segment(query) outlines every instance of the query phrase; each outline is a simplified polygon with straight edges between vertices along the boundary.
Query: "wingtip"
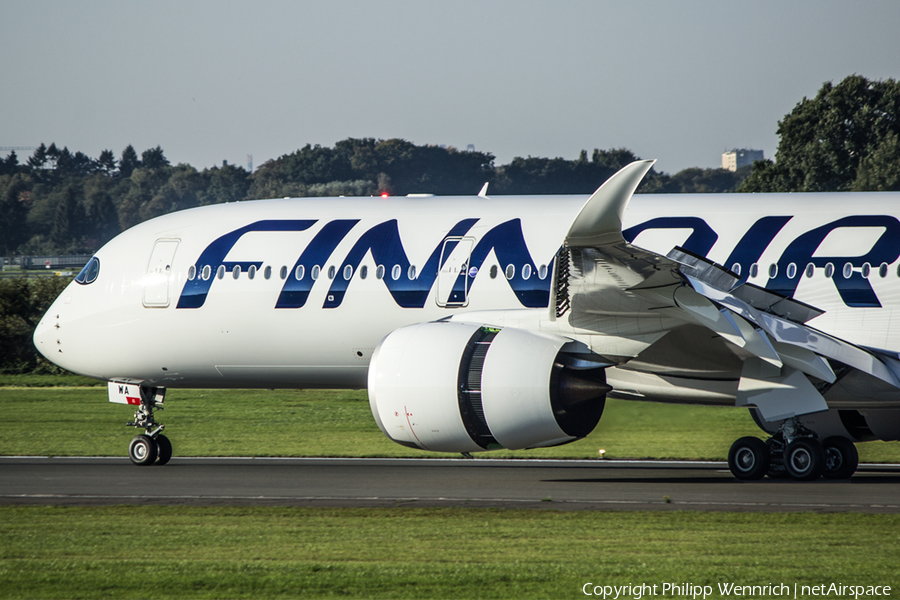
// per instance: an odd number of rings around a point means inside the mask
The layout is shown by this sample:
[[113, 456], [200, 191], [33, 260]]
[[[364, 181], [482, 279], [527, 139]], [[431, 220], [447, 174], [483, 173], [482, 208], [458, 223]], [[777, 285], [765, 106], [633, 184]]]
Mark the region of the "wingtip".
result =
[[655, 163], [655, 159], [633, 161], [618, 171], [605, 182], [592, 194], [571, 226], [566, 240], [572, 246], [591, 246], [621, 239], [622, 217], [630, 199], [641, 182]]

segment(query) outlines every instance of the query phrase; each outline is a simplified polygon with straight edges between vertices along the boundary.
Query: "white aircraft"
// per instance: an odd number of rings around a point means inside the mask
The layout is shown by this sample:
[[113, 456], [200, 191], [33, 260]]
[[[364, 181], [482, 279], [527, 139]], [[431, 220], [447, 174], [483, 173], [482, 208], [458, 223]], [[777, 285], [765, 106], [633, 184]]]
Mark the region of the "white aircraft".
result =
[[131, 442], [129, 456], [138, 465], [167, 463], [173, 449], [153, 415], [169, 388], [367, 388], [372, 412], [381, 431], [396, 443], [427, 450], [462, 453], [559, 445], [587, 436], [600, 420], [606, 398], [747, 407], [770, 438], [741, 437], [729, 451], [729, 467], [738, 479], [788, 476], [801, 480], [850, 477], [859, 463], [854, 441], [900, 439], [900, 329], [891, 320], [900, 303], [900, 194], [632, 195], [653, 161], [638, 161], [622, 169], [591, 196], [488, 197], [486, 188], [475, 197], [314, 198], [255, 201], [203, 207], [161, 216], [131, 228], [103, 246], [42, 318], [33, 338], [43, 356], [71, 371], [109, 382], [109, 400], [137, 405], [133, 426], [146, 430]]

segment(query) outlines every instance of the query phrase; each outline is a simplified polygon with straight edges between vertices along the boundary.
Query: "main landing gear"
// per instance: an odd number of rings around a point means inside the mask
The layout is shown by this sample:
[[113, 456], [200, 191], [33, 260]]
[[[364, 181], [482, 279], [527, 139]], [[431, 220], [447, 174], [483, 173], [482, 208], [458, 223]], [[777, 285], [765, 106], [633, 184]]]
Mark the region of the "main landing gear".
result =
[[127, 425], [145, 429], [145, 434], [140, 434], [133, 438], [129, 445], [129, 458], [134, 465], [145, 466], [154, 464], [165, 465], [172, 458], [172, 445], [168, 438], [162, 434], [165, 425], [156, 423], [153, 412], [155, 408], [162, 410], [165, 393], [165, 388], [152, 388], [140, 387], [140, 404], [134, 415], [134, 422], [128, 422]]
[[843, 479], [851, 477], [858, 467], [858, 454], [853, 442], [846, 438], [837, 436], [830, 437], [820, 442], [816, 434], [802, 425], [799, 419], [795, 417], [784, 421], [780, 429], [765, 442], [755, 437], [742, 437], [731, 446], [728, 457], [729, 468], [735, 477], [742, 480], [758, 480], [765, 476], [772, 478], [790, 477], [799, 481], [810, 481], [823, 477], [830, 479]]

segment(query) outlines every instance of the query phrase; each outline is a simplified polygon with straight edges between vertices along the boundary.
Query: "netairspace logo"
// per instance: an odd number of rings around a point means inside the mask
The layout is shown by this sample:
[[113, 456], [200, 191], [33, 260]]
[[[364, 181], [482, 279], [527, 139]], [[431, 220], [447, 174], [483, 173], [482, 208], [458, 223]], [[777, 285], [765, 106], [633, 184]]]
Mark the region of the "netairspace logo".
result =
[[606, 600], [628, 599], [639, 600], [652, 597], [705, 599], [717, 592], [717, 597], [762, 597], [809, 598], [826, 597], [859, 599], [869, 597], [890, 596], [892, 586], [874, 585], [847, 585], [840, 583], [813, 585], [801, 585], [795, 582], [792, 586], [783, 583], [760, 585], [744, 585], [733, 583], [718, 583], [715, 590], [712, 585], [698, 585], [690, 583], [639, 584], [615, 585], [599, 585], [589, 582], [582, 586], [583, 595], [601, 597]]

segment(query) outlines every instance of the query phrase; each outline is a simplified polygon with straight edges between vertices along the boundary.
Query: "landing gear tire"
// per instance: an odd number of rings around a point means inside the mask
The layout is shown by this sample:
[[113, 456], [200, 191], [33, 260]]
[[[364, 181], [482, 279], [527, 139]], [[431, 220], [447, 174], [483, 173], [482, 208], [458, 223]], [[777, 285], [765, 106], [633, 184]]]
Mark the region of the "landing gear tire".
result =
[[155, 440], [148, 435], [142, 434], [133, 438], [129, 446], [129, 457], [133, 464], [141, 466], [147, 466], [153, 464], [156, 460], [159, 452], [159, 448]]
[[784, 453], [784, 466], [787, 473], [793, 478], [799, 481], [813, 481], [821, 476], [825, 468], [825, 451], [821, 443], [814, 439], [804, 437], [794, 439], [787, 447]]
[[[156, 409], [162, 409], [166, 390], [162, 387], [154, 387], [139, 385], [139, 405], [134, 414], [134, 420], [125, 425], [144, 429], [145, 433], [135, 436], [129, 446], [129, 458], [135, 465], [144, 466], [153, 464], [164, 465], [172, 458], [172, 443], [161, 433], [166, 425], [158, 424], [153, 414]], [[134, 381], [119, 385], [119, 394], [127, 386], [135, 386]], [[111, 389], [116, 382], [110, 382]]]
[[155, 440], [158, 447], [158, 454], [155, 465], [164, 465], [169, 462], [172, 456], [172, 445], [170, 441], [166, 436], [160, 434], [156, 436]]
[[823, 445], [825, 453], [825, 461], [824, 470], [822, 474], [824, 478], [831, 479], [845, 479], [851, 477], [858, 467], [858, 452], [853, 442], [846, 438], [838, 436], [834, 436], [828, 438], [823, 441]]
[[728, 457], [729, 469], [736, 478], [743, 480], [759, 480], [765, 476], [769, 468], [770, 453], [766, 443], [755, 437], [748, 436], [738, 439], [731, 447]]

